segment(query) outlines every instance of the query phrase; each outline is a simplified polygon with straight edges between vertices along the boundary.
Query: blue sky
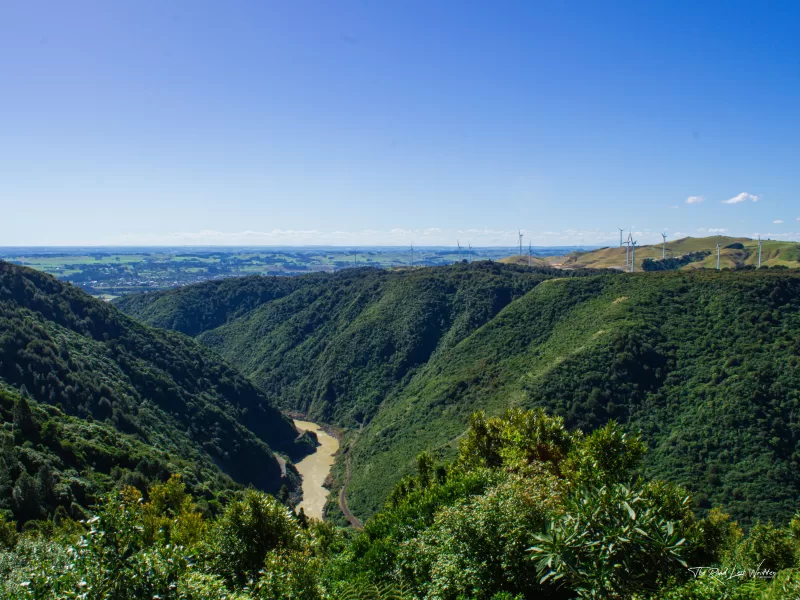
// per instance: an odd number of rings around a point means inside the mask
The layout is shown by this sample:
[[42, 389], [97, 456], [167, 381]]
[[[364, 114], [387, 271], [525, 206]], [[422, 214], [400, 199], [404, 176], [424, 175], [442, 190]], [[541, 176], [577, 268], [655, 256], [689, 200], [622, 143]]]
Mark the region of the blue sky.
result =
[[609, 2], [337, 1], [21, 1], [0, 2], [0, 245], [113, 244], [448, 244], [468, 240], [474, 245], [514, 245], [517, 227], [536, 245], [610, 243], [619, 238], [616, 227], [633, 227], [640, 242], [656, 241], [662, 229], [673, 235], [761, 235], [800, 240], [800, 2]]

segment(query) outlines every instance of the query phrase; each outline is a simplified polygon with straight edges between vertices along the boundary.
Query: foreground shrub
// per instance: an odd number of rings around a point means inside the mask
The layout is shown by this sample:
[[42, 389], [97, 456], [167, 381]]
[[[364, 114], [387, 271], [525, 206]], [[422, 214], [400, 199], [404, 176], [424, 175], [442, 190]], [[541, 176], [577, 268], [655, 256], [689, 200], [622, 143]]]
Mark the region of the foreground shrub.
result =
[[281, 549], [291, 550], [299, 548], [300, 527], [288, 509], [270, 496], [254, 490], [248, 490], [243, 499], [230, 503], [212, 531], [211, 560], [216, 572], [221, 574], [231, 583], [243, 585], [250, 581], [256, 580], [270, 551]]
[[654, 591], [671, 576], [677, 575], [688, 567], [683, 557], [687, 552], [684, 533], [676, 524], [663, 516], [661, 506], [648, 500], [642, 489], [634, 490], [618, 484], [597, 488], [588, 487], [580, 489], [568, 499], [564, 514], [548, 523], [545, 532], [535, 535], [538, 544], [528, 549], [543, 582], [560, 583], [582, 598], [626, 598], [635, 592]]
[[563, 491], [556, 477], [540, 467], [536, 472], [515, 475], [480, 495], [462, 500], [452, 506], [443, 508], [436, 516], [433, 524], [420, 535], [404, 543], [398, 561], [399, 576], [402, 581], [426, 597], [446, 599], [464, 597], [487, 599], [500, 591], [529, 594], [541, 590], [536, 574], [528, 562], [525, 550], [534, 540], [533, 533], [542, 529], [549, 514], [556, 510]]

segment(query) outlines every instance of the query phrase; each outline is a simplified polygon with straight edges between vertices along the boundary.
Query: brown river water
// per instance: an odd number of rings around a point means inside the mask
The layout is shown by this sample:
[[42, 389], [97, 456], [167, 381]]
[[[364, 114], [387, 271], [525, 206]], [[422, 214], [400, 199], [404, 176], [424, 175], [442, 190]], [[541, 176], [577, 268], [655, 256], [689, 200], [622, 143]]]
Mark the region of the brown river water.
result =
[[303, 501], [298, 505], [297, 510], [302, 508], [307, 516], [322, 520], [322, 512], [330, 492], [323, 487], [323, 483], [330, 472], [334, 462], [334, 456], [339, 447], [339, 441], [321, 429], [316, 423], [298, 420], [293, 420], [297, 430], [314, 431], [321, 445], [317, 447], [316, 452], [304, 458], [295, 465], [302, 478]]

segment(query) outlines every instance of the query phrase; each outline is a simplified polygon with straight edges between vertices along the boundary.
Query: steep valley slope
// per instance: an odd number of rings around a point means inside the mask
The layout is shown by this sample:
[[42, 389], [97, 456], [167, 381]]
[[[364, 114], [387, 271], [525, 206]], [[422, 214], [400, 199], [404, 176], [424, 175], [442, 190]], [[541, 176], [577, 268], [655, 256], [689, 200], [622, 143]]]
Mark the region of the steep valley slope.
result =
[[[344, 427], [358, 427], [373, 417], [387, 394], [406, 385], [415, 371], [436, 356], [459, 343], [513, 301], [546, 280], [563, 274], [555, 269], [533, 270], [484, 262], [415, 270], [391, 271], [370, 268], [341, 271], [335, 274], [294, 278], [290, 284], [283, 278], [267, 277], [238, 280], [249, 293], [242, 294], [231, 279], [226, 286], [201, 284], [168, 292], [121, 298], [116, 305], [135, 317], [155, 326], [184, 321], [196, 314], [204, 315], [203, 306], [226, 306], [225, 310], [215, 309], [227, 322], [198, 334], [197, 340], [219, 352], [283, 409], [305, 413], [309, 418]], [[251, 298], [270, 293], [281, 284], [283, 293], [254, 307]], [[193, 323], [187, 323], [186, 332], [199, 328]], [[186, 316], [187, 298], [191, 298], [191, 312]], [[574, 271], [572, 277], [586, 275], [585, 271]]]
[[180, 473], [192, 492], [207, 502], [240, 486], [251, 485], [269, 491], [297, 487], [297, 474], [274, 454], [298, 456], [308, 447], [297, 439], [297, 431], [257, 388], [213, 352], [183, 334], [144, 326], [113, 307], [43, 273], [0, 261], [0, 412], [3, 418], [4, 453], [0, 465], [0, 508], [14, 509], [20, 521], [61, 506], [73, 515], [92, 504], [100, 494], [122, 481], [146, 487], [149, 481], [163, 480], [173, 473]]
[[[613, 418], [642, 433], [650, 448], [645, 465], [650, 474], [687, 486], [702, 508], [720, 504], [744, 523], [792, 514], [800, 486], [800, 275], [795, 271], [682, 272], [603, 274], [481, 263], [401, 272], [355, 270], [295, 284], [295, 289], [243, 312], [232, 303], [224, 324], [199, 334], [198, 339], [223, 354], [280, 406], [353, 429], [348, 437], [353, 473], [347, 495], [350, 508], [361, 518], [374, 512], [399, 478], [412, 470], [417, 453], [431, 449], [442, 457], [452, 452], [471, 412], [482, 409], [497, 415], [509, 406], [541, 406], [564, 417], [569, 425], [589, 430]], [[118, 303], [137, 317], [167, 312], [178, 303], [168, 294], [151, 294]], [[203, 297], [203, 284], [169, 294]]]

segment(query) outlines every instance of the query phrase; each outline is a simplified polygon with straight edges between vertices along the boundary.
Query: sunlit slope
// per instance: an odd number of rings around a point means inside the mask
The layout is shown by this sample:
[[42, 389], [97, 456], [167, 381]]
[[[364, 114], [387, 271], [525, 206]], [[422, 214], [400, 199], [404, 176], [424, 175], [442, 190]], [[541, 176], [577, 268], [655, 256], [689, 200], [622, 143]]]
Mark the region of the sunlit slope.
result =
[[411, 375], [433, 357], [442, 353], [495, 316], [503, 307], [545, 280], [562, 274], [555, 269], [537, 270], [484, 262], [425, 269], [398, 271], [355, 269], [331, 275], [284, 297], [267, 302], [226, 325], [202, 333], [197, 339], [218, 351], [247, 375], [261, 390], [287, 410], [299, 411], [314, 419], [352, 428], [372, 418], [388, 393], [405, 385]]
[[[665, 250], [666, 257], [679, 257], [692, 252], [708, 251], [712, 254], [700, 261], [691, 263], [681, 268], [685, 270], [716, 267], [716, 246], [721, 243], [720, 267], [736, 268], [745, 265], [758, 265], [758, 242], [749, 238], [738, 238], [723, 236], [713, 236], [702, 238], [684, 238], [666, 243]], [[571, 255], [563, 259], [562, 267], [615, 268], [624, 269], [626, 262], [626, 247], [606, 248], [590, 252]], [[800, 267], [800, 253], [797, 242], [763, 241], [762, 250], [762, 265], [769, 266], [783, 265], [789, 267]], [[648, 258], [658, 260], [662, 258], [662, 244], [636, 247], [635, 254], [635, 267], [640, 270], [642, 261]], [[741, 244], [743, 249], [725, 247], [733, 244]]]
[[510, 406], [543, 406], [565, 417], [569, 425], [591, 429], [613, 418], [643, 432], [651, 450], [646, 461], [650, 473], [689, 486], [703, 507], [719, 503], [742, 520], [786, 517], [795, 509], [800, 480], [800, 274], [765, 271], [683, 273], [649, 273], [546, 281], [504, 309], [500, 314], [449, 351], [432, 359], [404, 388], [387, 397], [378, 414], [355, 438], [352, 455], [353, 477], [348, 488], [349, 508], [362, 517], [374, 512], [397, 479], [412, 469], [417, 453], [433, 448], [451, 452], [472, 411], [483, 408], [495, 414]]
[[549, 266], [548, 261], [540, 258], [516, 255], [504, 258], [497, 261], [506, 264], [514, 264], [523, 266], [544, 267]]

